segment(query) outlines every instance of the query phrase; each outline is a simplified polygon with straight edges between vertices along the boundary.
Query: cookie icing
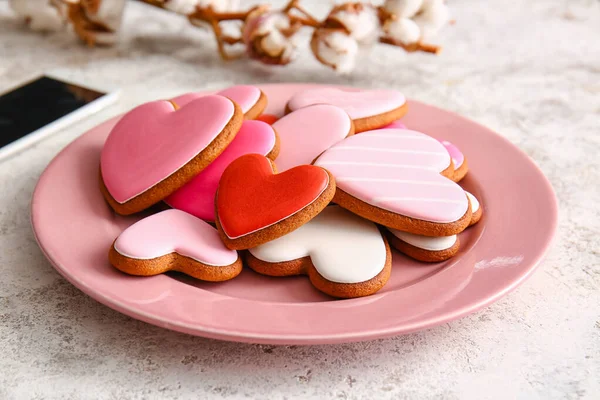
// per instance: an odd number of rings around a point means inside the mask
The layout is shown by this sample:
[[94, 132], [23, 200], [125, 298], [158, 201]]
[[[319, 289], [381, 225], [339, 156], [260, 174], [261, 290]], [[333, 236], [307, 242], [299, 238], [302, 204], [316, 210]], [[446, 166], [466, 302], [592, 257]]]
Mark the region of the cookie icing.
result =
[[222, 242], [216, 229], [207, 223], [185, 212], [173, 209], [160, 212], [143, 219], [132, 225], [121, 233], [114, 243], [114, 249], [123, 256], [140, 260], [149, 260], [173, 253], [176, 253], [207, 265], [216, 266], [227, 266], [233, 264], [238, 258], [237, 251], [227, 249]]
[[383, 270], [386, 260], [386, 249], [384, 241], [376, 225], [349, 212], [338, 206], [328, 206], [316, 217], [296, 230], [286, 235], [249, 250], [254, 257], [266, 262], [275, 263], [294, 260], [310, 256], [315, 269], [327, 280], [339, 283], [356, 283], [368, 281], [376, 276]]
[[191, 102], [176, 111], [172, 103], [168, 101], [156, 101], [143, 104], [126, 113], [112, 129], [101, 152], [101, 170], [104, 183], [111, 196], [118, 202], [122, 204], [151, 188], [177, 171], [200, 153], [219, 135], [234, 115], [234, 106], [231, 100], [221, 96], [205, 96]]
[[406, 103], [406, 99], [402, 93], [392, 90], [374, 90], [348, 91], [335, 88], [315, 88], [302, 91], [292, 96], [287, 105], [291, 111], [294, 111], [307, 106], [317, 104], [330, 104], [342, 108], [353, 119], [365, 118], [385, 113], [401, 107]]
[[453, 162], [455, 170], [456, 169], [460, 168], [460, 167], [464, 162], [464, 156], [462, 152], [455, 145], [450, 142], [446, 141], [441, 141], [441, 142], [448, 152]]
[[465, 192], [469, 199], [470, 200], [472, 213], [474, 213], [478, 211], [480, 206], [479, 202], [476, 197], [469, 192], [467, 191], [465, 191]]
[[420, 235], [410, 233], [388, 228], [391, 233], [399, 239], [413, 246], [430, 251], [442, 251], [451, 248], [456, 243], [457, 237], [456, 235], [436, 237], [431, 237]]
[[277, 132], [281, 141], [279, 154], [276, 163], [279, 171], [284, 171], [296, 166], [306, 164], [311, 164], [317, 156], [334, 144], [345, 138], [352, 130], [352, 122], [347, 114], [340, 108], [329, 105], [315, 105], [292, 112], [273, 123], [273, 127]]
[[221, 155], [189, 182], [164, 200], [170, 206], [187, 212], [206, 221], [213, 222], [215, 218], [214, 201], [220, 179], [226, 167], [233, 161], [242, 155], [254, 153], [266, 156], [274, 148], [276, 140], [275, 132], [271, 126], [266, 123], [259, 121], [245, 120], [240, 130], [234, 139]]
[[345, 139], [324, 152], [314, 164], [327, 169], [334, 175], [338, 188], [371, 205], [405, 216], [435, 223], [447, 223], [457, 221], [467, 212], [468, 204], [467, 197], [460, 186], [439, 173], [450, 166], [450, 156], [441, 143], [425, 134], [413, 130], [384, 129], [365, 132]]
[[310, 165], [302, 165], [279, 174], [274, 174], [271, 162], [266, 158], [257, 154], [249, 154], [241, 157], [232, 162], [225, 170], [219, 182], [216, 204], [219, 222], [224, 233], [232, 240], [278, 223], [300, 211], [317, 200], [329, 185], [329, 176], [326, 171], [321, 168]]
[[[223, 90], [216, 93], [216, 95], [224, 96], [232, 100], [239, 105], [243, 113], [248, 112], [259, 101], [262, 92], [257, 87], [249, 85], [236, 85]], [[181, 107], [198, 98], [206, 96], [206, 94], [193, 92], [190, 92], [171, 99], [177, 106]]]

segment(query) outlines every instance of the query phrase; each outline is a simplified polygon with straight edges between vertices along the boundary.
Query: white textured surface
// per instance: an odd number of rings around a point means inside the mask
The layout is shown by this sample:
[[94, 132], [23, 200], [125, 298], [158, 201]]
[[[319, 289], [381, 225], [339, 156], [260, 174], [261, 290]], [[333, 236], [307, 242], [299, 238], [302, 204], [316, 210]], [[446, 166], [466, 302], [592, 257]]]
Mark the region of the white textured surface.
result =
[[[600, 399], [600, 209], [600, 3], [593, 0], [565, 1], [479, 1], [453, 0], [450, 4], [458, 24], [444, 31], [445, 50], [438, 58], [381, 47], [349, 77], [337, 77], [305, 55], [288, 68], [270, 71], [241, 62], [223, 65], [217, 57], [210, 36], [187, 27], [184, 20], [135, 3], [129, 5], [122, 42], [115, 48], [87, 50], [66, 34], [41, 35], [23, 30], [8, 12], [6, 2], [0, 2], [0, 91], [26, 78], [53, 68], [63, 67], [68, 74], [92, 83], [111, 83], [124, 89], [122, 100], [115, 106], [66, 130], [0, 165], [0, 399], [75, 399], [322, 398], [563, 399]], [[234, 83], [312, 81], [401, 89], [411, 97], [456, 111], [500, 132], [530, 155], [540, 165], [558, 192], [560, 211], [558, 238], [538, 272], [518, 290], [480, 313], [432, 330], [391, 339], [354, 344], [312, 347], [243, 345], [186, 336], [130, 319], [88, 298], [61, 278], [39, 252], [29, 226], [29, 202], [36, 180], [51, 158], [70, 141], [102, 120], [147, 98], [166, 97], [189, 89], [216, 88]], [[309, 9], [320, 7], [307, 1]]]

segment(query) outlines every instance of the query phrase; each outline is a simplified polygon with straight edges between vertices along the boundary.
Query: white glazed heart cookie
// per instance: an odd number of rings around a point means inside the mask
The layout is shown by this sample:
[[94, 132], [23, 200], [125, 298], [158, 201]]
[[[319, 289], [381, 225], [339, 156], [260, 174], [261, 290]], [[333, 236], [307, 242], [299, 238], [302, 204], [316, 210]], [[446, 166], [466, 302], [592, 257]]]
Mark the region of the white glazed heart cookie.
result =
[[316, 217], [298, 229], [284, 236], [249, 250], [247, 257], [247, 265], [258, 273], [271, 276], [308, 275], [311, 282], [317, 289], [334, 297], [343, 298], [352, 298], [373, 294], [382, 288], [388, 280], [391, 272], [391, 252], [389, 246], [376, 225], [353, 214], [337, 206], [328, 206]]

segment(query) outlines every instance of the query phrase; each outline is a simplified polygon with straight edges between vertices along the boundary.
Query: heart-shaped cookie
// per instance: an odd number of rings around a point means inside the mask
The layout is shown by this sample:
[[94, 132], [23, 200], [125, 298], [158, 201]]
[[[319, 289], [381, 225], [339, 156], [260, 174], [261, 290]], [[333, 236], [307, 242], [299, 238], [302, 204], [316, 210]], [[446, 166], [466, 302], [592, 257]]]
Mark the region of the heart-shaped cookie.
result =
[[449, 236], [460, 232], [468, 226], [471, 216], [468, 199], [461, 187], [449, 179], [453, 172], [453, 166], [450, 156], [442, 144], [437, 140], [419, 132], [408, 130], [383, 129], [364, 133], [347, 138], [327, 150], [316, 160], [315, 164], [329, 170], [336, 180], [337, 190], [334, 201], [341, 206], [359, 215], [388, 227], [412, 233], [429, 236]]
[[164, 200], [170, 206], [187, 212], [206, 221], [213, 222], [215, 217], [215, 197], [220, 178], [224, 170], [232, 161], [245, 154], [261, 154], [273, 160], [277, 157], [279, 149], [277, 136], [274, 129], [268, 124], [260, 121], [246, 120], [235, 138], [220, 156], [189, 182]]
[[101, 153], [101, 172], [103, 193], [114, 210], [121, 214], [131, 214], [142, 210], [160, 201], [185, 184], [217, 158], [233, 139], [239, 130], [243, 121], [243, 115], [239, 107], [228, 98], [220, 96], [203, 96], [178, 109], [170, 101], [155, 101], [138, 106], [124, 115], [114, 127], [108, 137]]
[[316, 88], [301, 91], [292, 96], [286, 107], [288, 111], [294, 111], [314, 104], [329, 104], [342, 108], [350, 117], [354, 123], [356, 133], [381, 128], [404, 116], [408, 110], [408, 106], [405, 97], [399, 92], [391, 90], [361, 90], [351, 91], [334, 88]]
[[109, 261], [118, 269], [131, 275], [148, 276], [160, 274], [169, 271], [178, 271], [202, 280], [215, 282], [229, 280], [238, 275], [242, 269], [242, 263], [236, 251], [227, 249], [222, 242], [216, 229], [205, 222], [191, 215], [179, 210], [166, 210], [143, 219], [132, 225], [120, 234], [113, 244], [109, 252]]
[[[239, 105], [246, 119], [255, 119], [263, 112], [267, 105], [267, 97], [259, 88], [249, 85], [236, 85], [215, 93], [218, 95], [224, 96], [232, 100]], [[206, 96], [206, 94], [190, 92], [171, 99], [172, 102], [181, 107], [198, 98]]]
[[274, 164], [267, 158], [254, 153], [240, 157], [228, 165], [221, 177], [216, 198], [216, 223], [222, 238], [228, 248], [237, 249], [248, 249], [282, 236], [296, 229], [316, 216], [331, 200], [335, 192], [335, 182], [328, 172], [322, 168], [309, 165], [305, 165], [293, 168], [280, 174], [276, 174]]
[[332, 296], [344, 298], [358, 297], [373, 294], [383, 287], [389, 278], [391, 267], [391, 253], [386, 241], [375, 224], [334, 205], [326, 208], [312, 220], [293, 232], [257, 247], [250, 249], [246, 264], [259, 273], [272, 276], [287, 276], [305, 274], [316, 288]]
[[346, 113], [338, 107], [327, 105], [315, 105], [301, 109], [287, 115], [273, 123], [273, 127], [277, 132], [281, 140], [281, 148], [276, 164], [279, 171], [284, 171], [299, 165], [310, 164], [325, 150], [346, 137], [355, 133], [352, 121]]

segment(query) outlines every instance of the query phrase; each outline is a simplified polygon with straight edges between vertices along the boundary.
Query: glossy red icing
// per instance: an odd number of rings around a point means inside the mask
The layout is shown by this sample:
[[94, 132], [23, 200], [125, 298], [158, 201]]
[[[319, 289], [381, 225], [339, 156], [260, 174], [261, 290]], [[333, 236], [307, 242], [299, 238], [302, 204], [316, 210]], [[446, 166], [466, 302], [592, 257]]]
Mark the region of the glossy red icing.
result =
[[323, 168], [307, 165], [297, 166], [280, 174], [274, 174], [271, 163], [267, 158], [257, 154], [250, 154], [241, 157], [230, 164], [224, 172], [219, 183], [217, 202], [218, 215], [221, 226], [229, 238], [235, 238], [252, 233], [286, 219], [304, 208], [316, 200], [327, 187], [329, 183], [329, 176]]

